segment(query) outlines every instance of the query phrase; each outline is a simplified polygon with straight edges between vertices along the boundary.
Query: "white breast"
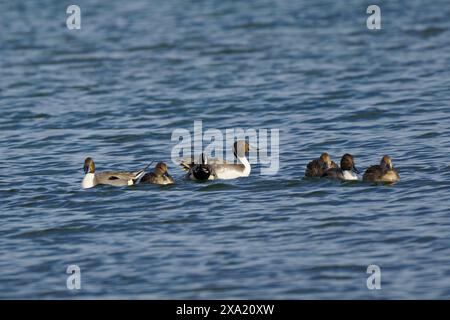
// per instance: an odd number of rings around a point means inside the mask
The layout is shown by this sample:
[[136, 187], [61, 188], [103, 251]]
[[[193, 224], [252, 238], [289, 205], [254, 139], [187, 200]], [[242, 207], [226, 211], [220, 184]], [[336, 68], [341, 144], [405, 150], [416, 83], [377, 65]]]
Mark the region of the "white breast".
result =
[[95, 174], [91, 173], [87, 173], [83, 179], [82, 184], [81, 184], [83, 189], [90, 188], [94, 187], [96, 185], [94, 184], [95, 178]]
[[349, 170], [343, 170], [344, 181], [345, 180], [358, 180], [358, 176], [353, 172]]
[[244, 170], [241, 170], [241, 167], [237, 166], [234, 169], [233, 166], [226, 166], [222, 167], [219, 165], [216, 166], [214, 172], [215, 170], [215, 174], [217, 177], [217, 179], [235, 179], [241, 177], [248, 177], [250, 174], [251, 170], [251, 166], [249, 162], [246, 158], [247, 157], [241, 157], [237, 156], [237, 158], [244, 166]]
[[240, 177], [244, 177], [249, 175], [249, 172], [248, 174], [245, 172], [239, 170], [235, 170], [227, 168], [226, 169], [218, 170], [216, 172], [217, 179], [221, 179], [225, 180], [230, 179], [235, 179]]

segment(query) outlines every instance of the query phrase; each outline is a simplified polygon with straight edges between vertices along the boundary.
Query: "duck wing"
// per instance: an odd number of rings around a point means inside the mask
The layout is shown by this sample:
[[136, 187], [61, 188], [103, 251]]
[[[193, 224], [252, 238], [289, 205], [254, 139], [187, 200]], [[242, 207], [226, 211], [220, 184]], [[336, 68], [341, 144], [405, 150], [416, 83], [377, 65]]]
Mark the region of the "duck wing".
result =
[[134, 179], [136, 178], [136, 174], [135, 173], [127, 172], [103, 172], [99, 173], [95, 173], [95, 179], [97, 184], [109, 185], [118, 186], [125, 186], [134, 184]]
[[141, 178], [140, 183], [152, 183], [156, 180], [156, 176], [154, 172], [151, 172], [147, 173]]
[[380, 179], [382, 175], [383, 171], [380, 165], [372, 165], [367, 169], [363, 175], [363, 181], [376, 181]]
[[321, 167], [318, 159], [316, 159], [311, 161], [307, 164], [307, 166], [305, 172], [305, 176], [308, 177], [320, 177], [324, 173], [322, 168]]
[[131, 172], [121, 171], [117, 172], [111, 171], [107, 172], [95, 173], [95, 179], [97, 184], [103, 184], [117, 186], [133, 185], [140, 179], [144, 176], [146, 170], [153, 162], [153, 161], [147, 165], [141, 170], [135, 172]]
[[336, 179], [340, 179], [345, 180], [345, 178], [343, 172], [340, 168], [330, 168], [323, 173], [321, 177]]

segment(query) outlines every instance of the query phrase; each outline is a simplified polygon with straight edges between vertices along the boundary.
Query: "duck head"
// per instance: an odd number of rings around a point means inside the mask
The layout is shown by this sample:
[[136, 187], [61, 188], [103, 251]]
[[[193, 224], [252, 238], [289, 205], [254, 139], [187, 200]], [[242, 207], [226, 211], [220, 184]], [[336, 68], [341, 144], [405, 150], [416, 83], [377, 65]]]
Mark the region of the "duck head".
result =
[[384, 155], [382, 159], [381, 160], [380, 165], [383, 169], [392, 170], [393, 168], [392, 160], [391, 159], [388, 155]]
[[168, 174], [168, 166], [163, 162], [158, 162], [155, 167], [154, 172], [157, 176], [169, 175]]
[[95, 165], [93, 159], [90, 157], [89, 157], [85, 159], [84, 163], [84, 167], [83, 167], [85, 174], [90, 173], [94, 173], [95, 171]]
[[245, 157], [246, 153], [248, 153], [251, 149], [249, 143], [243, 140], [239, 140], [234, 143], [233, 148], [234, 153], [235, 157]]
[[163, 180], [169, 182], [173, 183], [173, 179], [168, 172], [168, 167], [164, 162], [160, 162], [155, 166], [154, 173], [156, 176], [163, 177]]
[[331, 168], [331, 166], [332, 162], [330, 157], [328, 153], [322, 153], [322, 154], [319, 159], [319, 162], [321, 166], [324, 170]]
[[355, 166], [353, 156], [350, 154], [344, 154], [341, 160], [340, 165], [341, 169], [344, 170], [354, 171], [355, 173], [359, 173], [359, 172]]

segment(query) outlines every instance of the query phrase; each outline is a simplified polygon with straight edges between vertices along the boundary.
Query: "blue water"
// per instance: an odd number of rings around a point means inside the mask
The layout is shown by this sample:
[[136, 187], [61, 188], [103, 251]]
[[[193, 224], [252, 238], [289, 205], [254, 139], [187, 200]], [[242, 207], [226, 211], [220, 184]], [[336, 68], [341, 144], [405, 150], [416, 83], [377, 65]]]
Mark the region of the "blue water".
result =
[[[449, 1], [377, 1], [382, 11], [382, 30], [375, 31], [366, 29], [368, 1], [183, 1], [76, 1], [82, 12], [81, 30], [68, 30], [65, 23], [67, 2], [31, 1], [1, 1], [0, 31], [0, 298], [160, 298], [369, 299], [450, 298], [450, 17]], [[262, 176], [257, 165], [249, 178], [198, 184], [182, 180], [183, 171], [170, 161], [172, 131], [178, 128], [192, 130], [194, 120], [202, 120], [204, 128], [280, 128], [280, 171], [274, 176]], [[353, 154], [360, 170], [378, 162], [383, 154], [389, 154], [403, 179], [393, 186], [304, 180], [305, 164], [326, 150], [336, 162], [345, 151]], [[150, 160], [166, 161], [177, 183], [172, 186], [102, 187], [86, 190], [80, 189], [84, 157], [94, 157], [98, 170], [139, 169]], [[66, 288], [66, 266], [74, 264], [81, 268], [81, 290], [71, 291]], [[373, 263], [381, 268], [381, 290], [368, 290], [366, 268]]]

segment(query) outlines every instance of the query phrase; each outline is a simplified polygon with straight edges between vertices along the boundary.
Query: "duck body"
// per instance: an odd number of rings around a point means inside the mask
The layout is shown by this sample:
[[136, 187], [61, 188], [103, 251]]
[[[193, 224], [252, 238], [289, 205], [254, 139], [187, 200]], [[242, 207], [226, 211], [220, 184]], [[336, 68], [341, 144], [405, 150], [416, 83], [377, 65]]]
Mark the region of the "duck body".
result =
[[[247, 159], [243, 160], [248, 163], [248, 165], [244, 164], [226, 164], [213, 166], [213, 175], [215, 179], [219, 179], [224, 180], [234, 179], [242, 177], [247, 177], [250, 175], [251, 169], [250, 165], [247, 160]], [[241, 161], [242, 163], [242, 158]]]
[[305, 172], [305, 176], [308, 177], [322, 177], [323, 174], [329, 169], [335, 168], [339, 168], [337, 164], [333, 161], [332, 161], [327, 153], [323, 153], [318, 159], [315, 159], [308, 163]]
[[142, 178], [140, 182], [141, 183], [159, 184], [162, 185], [173, 184], [174, 182], [173, 178], [170, 176], [162, 175], [158, 175], [153, 172], [149, 173], [146, 173]]
[[354, 181], [359, 179], [357, 173], [359, 173], [355, 166], [353, 156], [349, 154], [344, 154], [341, 160], [340, 168], [331, 168], [325, 171], [322, 177], [333, 179], [336, 179], [344, 181]]
[[363, 176], [363, 181], [370, 182], [378, 182], [393, 183], [399, 181], [400, 177], [397, 171], [393, 167], [392, 162], [389, 156], [383, 156], [383, 157], [379, 165], [373, 165], [368, 168], [365, 172]]
[[192, 180], [197, 180], [202, 181], [209, 180], [213, 180], [215, 176], [213, 172], [214, 172], [213, 168], [209, 165], [205, 162], [193, 166], [191, 171], [190, 178]]
[[323, 177], [334, 179], [337, 179], [347, 181], [351, 181], [358, 180], [358, 176], [353, 171], [349, 170], [343, 170], [340, 168], [333, 168], [328, 170], [324, 173]]
[[100, 173], [95, 172], [95, 165], [91, 157], [85, 158], [85, 163], [84, 167], [85, 175], [82, 181], [81, 185], [83, 189], [91, 188], [100, 185], [123, 186], [130, 186], [136, 184], [136, 182], [144, 176], [147, 165], [144, 169], [135, 172], [119, 171], [115, 172], [115, 171], [100, 172]]
[[140, 181], [140, 183], [147, 184], [156, 184], [163, 185], [172, 184], [174, 183], [174, 179], [169, 174], [167, 165], [163, 162], [159, 162], [155, 167], [154, 171], [149, 173], [145, 174]]
[[186, 175], [186, 178], [191, 180], [200, 181], [213, 180], [217, 179], [213, 166], [216, 165], [224, 163], [218, 159], [214, 160], [213, 165], [208, 162], [210, 162], [207, 157], [203, 152], [199, 158], [199, 163], [193, 163], [189, 164], [183, 163], [184, 169], [188, 171]]
[[209, 162], [205, 154], [201, 154], [199, 163], [188, 163], [182, 160], [181, 165], [186, 172], [187, 170], [186, 178], [193, 180], [224, 180], [235, 179], [241, 177], [249, 177], [251, 170], [251, 166], [244, 154], [250, 150], [248, 143], [244, 141], [236, 141], [233, 148], [235, 157], [237, 158], [240, 163], [235, 164], [229, 163], [223, 160], [219, 159]]

